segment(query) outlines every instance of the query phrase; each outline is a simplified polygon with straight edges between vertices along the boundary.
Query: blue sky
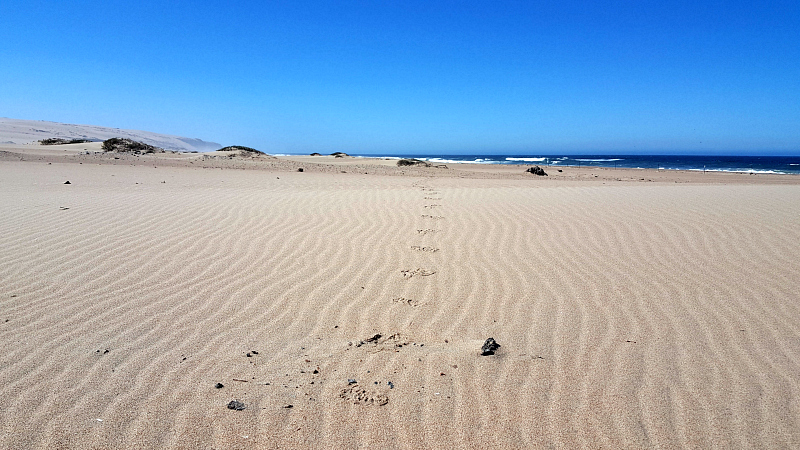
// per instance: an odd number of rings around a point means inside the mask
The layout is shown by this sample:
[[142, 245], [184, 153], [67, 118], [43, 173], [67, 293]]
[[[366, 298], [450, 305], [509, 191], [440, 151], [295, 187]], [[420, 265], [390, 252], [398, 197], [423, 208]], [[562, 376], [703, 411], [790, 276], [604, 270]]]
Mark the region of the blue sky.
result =
[[138, 129], [255, 147], [271, 153], [347, 152], [363, 154], [414, 153], [470, 154], [601, 153], [800, 154], [800, 1], [758, 2], [633, 1], [629, 2], [375, 1], [338, 2], [68, 1], [50, 2], [2, 0], [0, 10], [0, 116]]

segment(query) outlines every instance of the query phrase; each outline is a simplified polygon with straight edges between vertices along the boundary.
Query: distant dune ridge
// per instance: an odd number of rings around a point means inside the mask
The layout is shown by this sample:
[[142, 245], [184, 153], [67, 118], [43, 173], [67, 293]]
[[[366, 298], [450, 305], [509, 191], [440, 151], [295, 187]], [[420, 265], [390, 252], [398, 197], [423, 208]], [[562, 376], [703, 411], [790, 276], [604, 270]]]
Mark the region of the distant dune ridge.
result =
[[90, 125], [79, 125], [45, 121], [0, 118], [0, 144], [26, 144], [49, 138], [82, 139], [101, 141], [114, 137], [127, 138], [172, 151], [197, 151], [202, 152], [218, 150], [222, 145], [193, 138], [183, 137], [136, 130], [127, 130]]

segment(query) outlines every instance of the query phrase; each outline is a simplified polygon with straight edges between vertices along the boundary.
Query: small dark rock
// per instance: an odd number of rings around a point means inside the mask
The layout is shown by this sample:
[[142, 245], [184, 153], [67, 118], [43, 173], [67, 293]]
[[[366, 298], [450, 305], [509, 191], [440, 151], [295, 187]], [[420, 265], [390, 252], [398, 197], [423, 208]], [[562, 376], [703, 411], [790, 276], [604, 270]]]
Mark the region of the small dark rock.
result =
[[283, 407], [283, 408], [288, 409], [293, 408], [293, 405], [292, 404], [288, 404], [284, 406]]
[[233, 410], [241, 411], [245, 409], [247, 409], [246, 408], [245, 404], [236, 400], [232, 400], [227, 404], [227, 408]]
[[247, 352], [249, 353], [246, 353], [246, 357], [252, 357], [251, 353]]
[[557, 169], [558, 172], [563, 172], [563, 170], [561, 169]]
[[250, 352], [254, 355], [258, 355], [260, 353], [257, 351], [252, 351]]
[[526, 170], [526, 172], [528, 172], [535, 175], [542, 176], [547, 176], [547, 174], [541, 167], [537, 165]]
[[348, 385], [356, 384], [358, 382], [354, 379], [348, 379]]
[[302, 168], [298, 168], [298, 170], [296, 171], [300, 172], [304, 172], [304, 169]]
[[488, 338], [484, 343], [481, 349], [481, 356], [485, 356], [494, 355], [496, 350], [500, 348], [500, 344], [499, 344], [492, 338]]
[[394, 388], [394, 385], [392, 381], [390, 381], [387, 383], [391, 390], [392, 389]]
[[62, 184], [67, 184], [67, 185], [72, 183], [68, 180], [66, 181]]
[[323, 156], [319, 153], [315, 152], [313, 153], [311, 153], [310, 156]]
[[215, 386], [216, 389], [220, 389], [224, 387], [225, 386], [221, 383], [216, 383]]
[[320, 371], [315, 369], [312, 373], [314, 374], [318, 374], [319, 372]]

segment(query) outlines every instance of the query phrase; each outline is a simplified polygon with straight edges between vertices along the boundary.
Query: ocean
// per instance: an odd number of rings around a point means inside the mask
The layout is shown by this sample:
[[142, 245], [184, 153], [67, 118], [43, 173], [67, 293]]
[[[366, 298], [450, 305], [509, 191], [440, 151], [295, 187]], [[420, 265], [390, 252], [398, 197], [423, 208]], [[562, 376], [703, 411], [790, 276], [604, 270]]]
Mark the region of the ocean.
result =
[[800, 174], [800, 156], [708, 156], [650, 155], [497, 155], [418, 155], [352, 155], [356, 156], [394, 158], [414, 158], [440, 164], [455, 163], [490, 164], [538, 165], [547, 166], [585, 166], [619, 168], [633, 168], [671, 170], [714, 171], [754, 173], [789, 174]]

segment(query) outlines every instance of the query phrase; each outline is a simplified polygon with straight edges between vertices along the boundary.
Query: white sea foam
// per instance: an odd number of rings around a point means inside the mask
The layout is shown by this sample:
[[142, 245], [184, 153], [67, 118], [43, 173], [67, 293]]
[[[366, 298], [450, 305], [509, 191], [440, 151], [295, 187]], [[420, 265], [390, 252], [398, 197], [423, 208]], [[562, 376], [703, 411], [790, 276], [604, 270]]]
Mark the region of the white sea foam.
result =
[[510, 157], [506, 157], [508, 158], [504, 158], [508, 161], [515, 161], [536, 162], [541, 162], [546, 160], [548, 158], [542, 157], [524, 157], [520, 158]]
[[623, 159], [618, 158], [616, 159], [575, 159], [576, 161], [589, 162], [609, 162], [620, 161]]
[[471, 161], [469, 160], [455, 160], [440, 158], [429, 158], [421, 157], [417, 159], [427, 161], [432, 163], [443, 164], [491, 164], [495, 161], [491, 160], [487, 160], [479, 158]]
[[741, 173], [767, 174], [786, 174], [785, 172], [772, 170], [766, 170], [744, 169], [705, 169], [694, 168], [690, 169], [676, 169], [679, 170], [700, 171], [709, 172], [718, 172]]

